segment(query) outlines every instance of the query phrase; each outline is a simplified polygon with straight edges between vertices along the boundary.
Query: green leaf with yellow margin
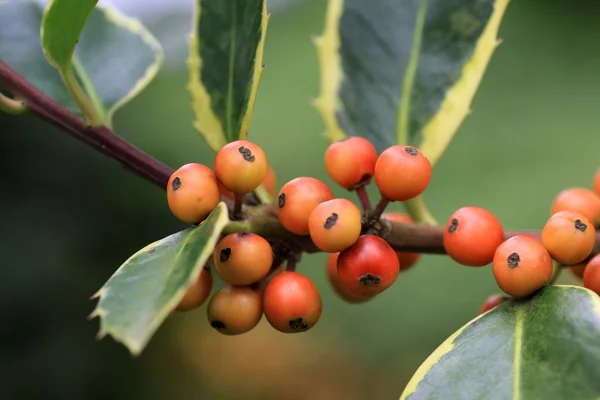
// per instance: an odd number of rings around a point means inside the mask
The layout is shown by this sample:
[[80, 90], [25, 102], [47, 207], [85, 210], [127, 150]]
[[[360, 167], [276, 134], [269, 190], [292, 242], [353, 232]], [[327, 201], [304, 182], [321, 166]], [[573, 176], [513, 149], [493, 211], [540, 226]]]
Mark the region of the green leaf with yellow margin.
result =
[[41, 36], [45, 37], [46, 44], [50, 49], [50, 59], [61, 64], [72, 54], [72, 65], [77, 80], [105, 124], [110, 125], [113, 114], [145, 88], [156, 75], [162, 65], [163, 53], [158, 41], [137, 20], [124, 15], [112, 7], [97, 7], [92, 10], [73, 53], [60, 44], [65, 37], [60, 31], [65, 28], [73, 41], [73, 27], [60, 18], [67, 18], [74, 10], [63, 10], [63, 1], [56, 0], [51, 4], [53, 12], [46, 14], [45, 34], [40, 32], [44, 10], [38, 2], [31, 0], [15, 0], [0, 4], [0, 58], [47, 95], [73, 111], [79, 111], [79, 108], [65, 88], [59, 72], [50, 66], [42, 49]]
[[190, 75], [189, 87], [195, 119], [194, 126], [203, 136], [211, 148], [216, 152], [228, 142], [247, 138], [259, 83], [263, 69], [263, 52], [269, 15], [267, 11], [267, 0], [196, 0], [195, 5], [192, 35], [190, 41], [189, 57], [187, 62]]
[[438, 161], [465, 117], [470, 113], [470, 105], [490, 59], [498, 44], [497, 33], [509, 0], [415, 0], [399, 2], [392, 0], [329, 0], [324, 33], [314, 40], [318, 51], [321, 75], [320, 95], [314, 104], [322, 116], [326, 130], [325, 136], [332, 142], [348, 136], [362, 136], [371, 140], [379, 152], [394, 144], [409, 144], [420, 147], [433, 164]]
[[174, 234], [151, 244], [134, 254], [125, 262], [93, 297], [99, 299], [96, 308], [90, 317], [100, 317], [100, 325], [99, 338], [109, 334], [117, 341], [123, 343], [135, 357], [141, 353], [155, 332], [184, 296], [188, 287], [199, 278], [205, 264], [211, 255], [222, 231], [229, 221], [227, 207], [222, 201], [202, 224]]
[[563, 400], [588, 400], [600, 398], [600, 298], [593, 292], [578, 286], [559, 285], [546, 287], [526, 300], [510, 300], [479, 316], [464, 326], [442, 343], [417, 370], [401, 396], [400, 400], [434, 399], [537, 400], [542, 399]]

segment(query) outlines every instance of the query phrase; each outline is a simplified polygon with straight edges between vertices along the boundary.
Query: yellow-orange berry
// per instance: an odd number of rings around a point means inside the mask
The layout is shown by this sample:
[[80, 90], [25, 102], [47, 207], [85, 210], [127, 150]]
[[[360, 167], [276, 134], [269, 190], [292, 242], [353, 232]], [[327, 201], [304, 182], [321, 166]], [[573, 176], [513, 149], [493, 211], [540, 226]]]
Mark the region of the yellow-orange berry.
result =
[[552, 215], [562, 211], [573, 211], [581, 213], [591, 221], [593, 222], [600, 218], [600, 196], [593, 191], [586, 188], [576, 187], [574, 188], [566, 189], [558, 194], [554, 200], [551, 210]]
[[175, 311], [190, 311], [199, 307], [207, 300], [212, 289], [213, 281], [210, 268], [204, 267], [199, 277], [188, 289], [186, 293], [177, 306]]
[[375, 166], [377, 159], [377, 153], [375, 148], [370, 141], [362, 137], [354, 136], [332, 143], [326, 151], [324, 159], [325, 167], [329, 175], [337, 184], [346, 189], [351, 190], [359, 186], [369, 183], [374, 174]]
[[237, 335], [245, 333], [253, 329], [260, 321], [263, 315], [262, 300], [262, 292], [247, 286], [225, 286], [213, 295], [207, 307], [207, 317], [210, 324], [217, 331], [225, 335]]
[[[262, 184], [270, 195], [273, 197], [276, 195], [276, 176], [274, 171], [270, 165], [268, 165], [268, 169]], [[222, 195], [229, 199], [234, 200], [234, 193], [226, 188], [223, 184], [219, 182], [219, 188]]]
[[198, 223], [205, 219], [219, 203], [220, 199], [220, 195], [216, 177], [211, 169], [201, 164], [191, 163], [181, 167], [172, 174], [167, 185], [167, 198], [169, 207], [172, 213], [179, 219], [188, 223]]
[[553, 215], [546, 223], [541, 233], [541, 241], [548, 251], [551, 257], [563, 264], [568, 265], [574, 265], [584, 260], [592, 251], [594, 247], [596, 238], [594, 226], [585, 216], [577, 212], [569, 211], [562, 211]]
[[231, 285], [238, 286], [246, 286], [258, 282], [267, 276], [273, 262], [273, 254], [271, 246], [268, 241], [256, 234], [247, 232], [237, 232], [225, 236], [217, 245], [214, 252], [215, 269], [218, 275], [226, 282]]
[[239, 194], [246, 194], [251, 192], [257, 188], [264, 180], [268, 169], [268, 165], [266, 157], [262, 149], [256, 144], [246, 140], [239, 140], [229, 143], [219, 150], [214, 161], [214, 167], [215, 173], [219, 181], [225, 188], [234, 193]]
[[421, 151], [414, 147], [397, 145], [387, 148], [378, 158], [375, 167], [375, 181], [382, 195], [393, 201], [405, 201], [416, 197], [425, 191], [430, 181], [432, 173], [432, 167], [429, 161]]
[[361, 232], [361, 213], [358, 207], [350, 201], [346, 199], [333, 199], [320, 204], [314, 209], [309, 218], [309, 230], [311, 238], [316, 246], [323, 251], [331, 253], [339, 252], [349, 247], [357, 241]]
[[277, 202], [277, 209], [278, 217], [283, 227], [289, 231], [298, 235], [309, 235], [309, 218], [312, 212], [317, 206], [323, 202], [333, 199], [333, 194], [326, 184], [317, 179], [309, 177], [300, 177], [292, 180], [285, 184], [281, 189], [278, 195]]

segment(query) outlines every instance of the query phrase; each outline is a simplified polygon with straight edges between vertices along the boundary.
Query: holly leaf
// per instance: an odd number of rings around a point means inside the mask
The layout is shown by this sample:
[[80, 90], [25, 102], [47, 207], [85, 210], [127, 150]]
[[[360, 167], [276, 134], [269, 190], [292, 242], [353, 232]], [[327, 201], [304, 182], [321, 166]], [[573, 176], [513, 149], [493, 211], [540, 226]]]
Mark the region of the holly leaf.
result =
[[547, 287], [526, 300], [510, 300], [469, 322], [440, 345], [418, 369], [401, 396], [401, 400], [432, 399], [569, 399], [587, 399], [598, 398], [600, 390], [600, 298], [595, 293], [581, 287], [561, 285]]
[[331, 142], [353, 135], [366, 137], [381, 151], [394, 144], [411, 144], [419, 147], [434, 165], [438, 161], [462, 122], [469, 113], [471, 103], [491, 56], [498, 44], [497, 31], [509, 0], [427, 0], [396, 2], [389, 0], [329, 0], [324, 33], [315, 40], [319, 58], [321, 75], [320, 95], [315, 104], [323, 119], [326, 129], [325, 135]]
[[184, 296], [189, 286], [198, 279], [211, 255], [222, 231], [229, 221], [227, 206], [222, 201], [201, 225], [181, 231], [151, 244], [134, 254], [125, 262], [93, 297], [100, 299], [91, 317], [100, 317], [100, 338], [108, 334], [126, 346], [135, 357], [141, 353], [155, 332]]
[[[146, 87], [156, 75], [162, 65], [163, 53], [159, 43], [138, 21], [123, 14], [111, 7], [94, 7], [87, 20], [82, 22], [85, 7], [89, 7], [93, 1], [55, 0], [49, 4], [42, 33], [40, 33], [44, 11], [41, 5], [32, 0], [13, 0], [5, 3], [0, 1], [0, 58], [43, 92], [71, 110], [79, 112], [79, 108], [66, 89], [59, 72], [50, 66], [48, 61], [63, 68], [70, 54], [73, 71], [77, 80], [105, 123], [110, 126], [114, 113]], [[82, 23], [86, 23], [75, 47], [77, 32]], [[42, 48], [41, 37], [43, 37], [48, 62]]]
[[194, 29], [190, 42], [190, 50], [188, 62], [190, 77], [188, 87], [191, 97], [195, 120], [194, 125], [214, 151], [218, 151], [226, 143], [247, 137], [259, 83], [263, 68], [263, 51], [269, 17], [266, 0], [196, 0], [195, 5], [193, 25]]

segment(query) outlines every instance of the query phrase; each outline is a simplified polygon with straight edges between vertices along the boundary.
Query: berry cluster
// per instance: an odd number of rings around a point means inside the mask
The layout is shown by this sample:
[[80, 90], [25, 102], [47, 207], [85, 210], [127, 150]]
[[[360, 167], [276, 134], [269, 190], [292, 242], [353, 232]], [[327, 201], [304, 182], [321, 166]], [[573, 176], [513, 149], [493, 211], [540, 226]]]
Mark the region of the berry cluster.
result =
[[[528, 296], [549, 283], [553, 276], [553, 260], [557, 263], [557, 267], [569, 267], [574, 274], [583, 280], [584, 286], [600, 295], [600, 255], [596, 255], [596, 229], [600, 220], [600, 169], [594, 177], [594, 190], [578, 187], [566, 189], [557, 195], [551, 206], [551, 215], [544, 226], [539, 237], [524, 234], [511, 237], [506, 240], [502, 226], [496, 217], [488, 211], [477, 207], [464, 207], [455, 212], [447, 222], [443, 239], [445, 250], [456, 261], [465, 265], [478, 267], [492, 263], [492, 270], [498, 286], [508, 295], [518, 298]], [[489, 297], [484, 303], [480, 311], [482, 314], [511, 297], [496, 294]]]

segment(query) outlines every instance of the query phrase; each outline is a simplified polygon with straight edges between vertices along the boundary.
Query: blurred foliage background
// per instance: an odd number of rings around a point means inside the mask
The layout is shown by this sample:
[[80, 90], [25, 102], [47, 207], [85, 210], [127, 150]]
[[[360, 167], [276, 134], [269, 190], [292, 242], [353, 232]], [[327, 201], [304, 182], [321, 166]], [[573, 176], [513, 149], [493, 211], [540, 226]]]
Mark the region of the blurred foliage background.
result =
[[[489, 268], [465, 268], [442, 256], [424, 256], [416, 267], [400, 275], [396, 285], [366, 305], [349, 305], [336, 298], [325, 277], [325, 255], [305, 256], [298, 270], [315, 280], [323, 296], [324, 310], [320, 323], [306, 334], [285, 336], [272, 330], [264, 319], [255, 331], [240, 337], [222, 337], [207, 325], [204, 306], [195, 312], [171, 316], [139, 359], [133, 359], [125, 348], [108, 339], [95, 341], [98, 322], [85, 320], [95, 304], [88, 299], [127, 257], [145, 245], [184, 227], [169, 214], [164, 192], [36, 118], [0, 115], [0, 264], [0, 398], [4, 400], [44, 398], [77, 399], [354, 399], [396, 399], [420, 363], [449, 335], [476, 315], [481, 303], [490, 293], [499, 292]], [[589, 186], [598, 164], [600, 114], [597, 110], [600, 94], [600, 53], [594, 50], [600, 38], [597, 22], [600, 7], [591, 1], [513, 1], [509, 7], [499, 35], [505, 40], [494, 56], [473, 105], [473, 111], [437, 167], [425, 197], [434, 215], [442, 222], [461, 205], [484, 206], [498, 215], [507, 228], [540, 228], [548, 217], [551, 198], [566, 186]], [[271, 18], [266, 47], [266, 64], [250, 137], [264, 148], [281, 184], [295, 176], [312, 175], [332, 185], [321, 160], [327, 144], [321, 137], [323, 125], [309, 102], [318, 94], [317, 56], [309, 37], [322, 31], [325, 1], [307, 0], [276, 11]], [[173, 167], [192, 161], [212, 164], [213, 156], [193, 129], [184, 68], [170, 67], [117, 117], [116, 128], [125, 138]], [[570, 274], [563, 274], [562, 282], [576, 282]], [[349, 196], [344, 190], [336, 189], [337, 196]]]

